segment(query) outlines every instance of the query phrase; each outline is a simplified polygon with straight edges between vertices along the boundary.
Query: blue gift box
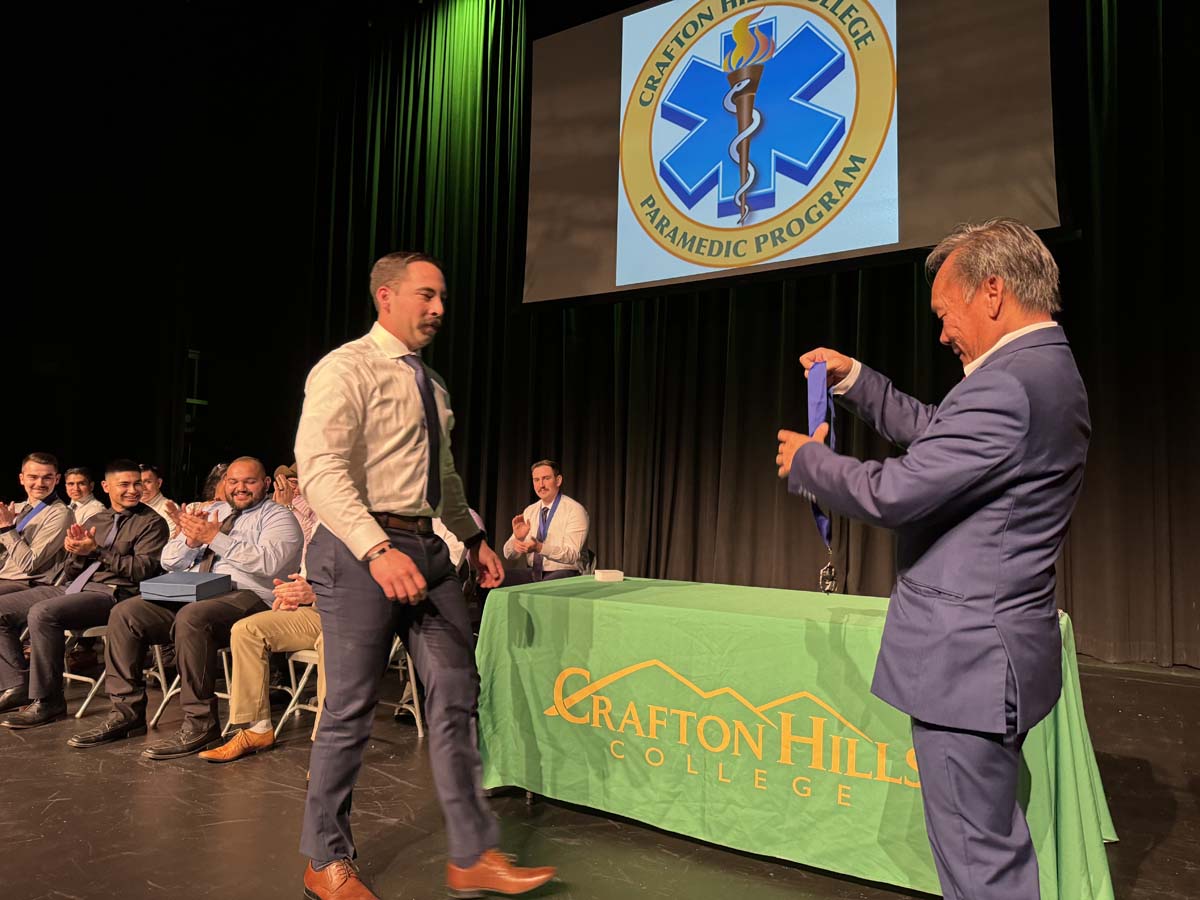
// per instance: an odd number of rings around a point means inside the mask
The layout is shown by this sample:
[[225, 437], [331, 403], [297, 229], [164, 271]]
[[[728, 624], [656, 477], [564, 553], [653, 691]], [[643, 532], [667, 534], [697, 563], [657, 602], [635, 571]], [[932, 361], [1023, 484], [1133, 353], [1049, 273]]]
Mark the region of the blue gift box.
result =
[[140, 591], [144, 599], [182, 603], [191, 602], [233, 591], [231, 578], [228, 574], [180, 572], [167, 574], [141, 582]]

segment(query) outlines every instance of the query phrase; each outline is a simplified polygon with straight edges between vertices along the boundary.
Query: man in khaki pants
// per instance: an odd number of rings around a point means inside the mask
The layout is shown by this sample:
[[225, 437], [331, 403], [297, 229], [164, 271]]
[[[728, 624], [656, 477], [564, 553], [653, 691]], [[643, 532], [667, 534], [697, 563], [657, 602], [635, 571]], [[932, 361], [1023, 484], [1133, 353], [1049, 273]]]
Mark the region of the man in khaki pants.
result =
[[[215, 763], [226, 763], [274, 746], [274, 738], [269, 699], [269, 661], [271, 653], [314, 649], [322, 657], [322, 644], [320, 618], [314, 606], [315, 594], [301, 575], [293, 574], [287, 582], [276, 579], [272, 609], [241, 620], [232, 628], [230, 644], [233, 657], [233, 682], [230, 689], [230, 722], [246, 725], [221, 746], [201, 753], [200, 758]], [[323, 708], [325, 693], [325, 670], [323, 656], [318, 662], [317, 709]], [[314, 736], [321, 715], [319, 710], [313, 728]]]

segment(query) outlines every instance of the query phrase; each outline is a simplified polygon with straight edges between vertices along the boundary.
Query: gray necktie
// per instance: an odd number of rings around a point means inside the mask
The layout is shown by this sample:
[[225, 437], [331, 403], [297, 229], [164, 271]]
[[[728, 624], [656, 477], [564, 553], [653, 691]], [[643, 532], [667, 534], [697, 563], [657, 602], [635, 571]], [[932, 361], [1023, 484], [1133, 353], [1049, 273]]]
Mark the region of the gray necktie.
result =
[[[65, 593], [70, 594], [82, 592], [87, 583], [101, 566], [103, 560], [96, 560], [86, 567], [68, 586]], [[114, 542], [121, 523], [126, 516], [117, 512], [114, 517], [112, 526], [103, 540], [98, 546], [104, 550], [111, 547]]]
[[[198, 571], [204, 573], [208, 573], [212, 571], [217, 556], [209, 545], [202, 556]], [[242, 510], [234, 509], [221, 525], [220, 529], [220, 533], [227, 535], [231, 533], [235, 522], [242, 513]]]

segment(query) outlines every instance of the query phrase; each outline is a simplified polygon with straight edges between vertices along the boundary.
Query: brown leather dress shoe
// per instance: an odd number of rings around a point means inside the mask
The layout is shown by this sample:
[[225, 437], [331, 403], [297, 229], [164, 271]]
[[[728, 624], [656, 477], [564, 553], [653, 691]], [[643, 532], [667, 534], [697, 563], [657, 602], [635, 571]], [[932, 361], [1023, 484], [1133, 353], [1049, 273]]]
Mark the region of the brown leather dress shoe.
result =
[[304, 876], [304, 896], [310, 900], [379, 900], [376, 894], [370, 891], [360, 879], [353, 864], [348, 859], [339, 859], [318, 871], [313, 869], [311, 861], [307, 865]]
[[275, 742], [273, 732], [258, 733], [247, 729], [240, 729], [227, 742], [219, 747], [199, 753], [199, 758], [214, 763], [228, 763], [247, 755], [253, 754], [271, 748]]
[[496, 849], [485, 852], [475, 864], [467, 868], [458, 867], [451, 863], [447, 865], [447, 886], [449, 894], [456, 898], [479, 898], [488, 893], [506, 895], [519, 895], [535, 889], [554, 878], [556, 871], [553, 867], [524, 868], [515, 866], [509, 858]]

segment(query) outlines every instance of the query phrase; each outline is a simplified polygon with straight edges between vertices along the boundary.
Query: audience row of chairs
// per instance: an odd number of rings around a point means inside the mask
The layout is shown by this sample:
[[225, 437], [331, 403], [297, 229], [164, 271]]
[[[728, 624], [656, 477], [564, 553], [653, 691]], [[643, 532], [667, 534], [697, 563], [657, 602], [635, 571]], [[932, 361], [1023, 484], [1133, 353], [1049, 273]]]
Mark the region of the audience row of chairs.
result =
[[[319, 664], [319, 656], [316, 650], [297, 650], [286, 655], [290, 685], [272, 685], [272, 689], [287, 693], [289, 700], [274, 729], [277, 738], [288, 721], [303, 712], [317, 713], [318, 709], [312, 700], [305, 700], [305, 692]], [[381, 701], [381, 705], [392, 707], [396, 718], [405, 712], [414, 718], [419, 737], [425, 737], [417, 679], [413, 665], [399, 638], [395, 636], [389, 657], [388, 671], [398, 671], [403, 687], [399, 702]], [[84, 630], [67, 632], [66, 652], [67, 658], [63, 679], [90, 685], [89, 691], [73, 716], [80, 720], [103, 685], [106, 669], [94, 676], [72, 671], [70, 667], [71, 652], [84, 640], [103, 640], [108, 626], [97, 626]], [[155, 728], [172, 699], [181, 693], [180, 679], [177, 673], [169, 683], [162, 646], [153, 645], [154, 664], [145, 674], [159, 683], [163, 696], [148, 725]], [[226, 687], [232, 682], [231, 655], [229, 647], [218, 649]], [[228, 701], [228, 693], [219, 689], [215, 693], [218, 698]], [[221, 731], [224, 737], [232, 723], [227, 720]], [[304, 666], [298, 678], [298, 666]]]

